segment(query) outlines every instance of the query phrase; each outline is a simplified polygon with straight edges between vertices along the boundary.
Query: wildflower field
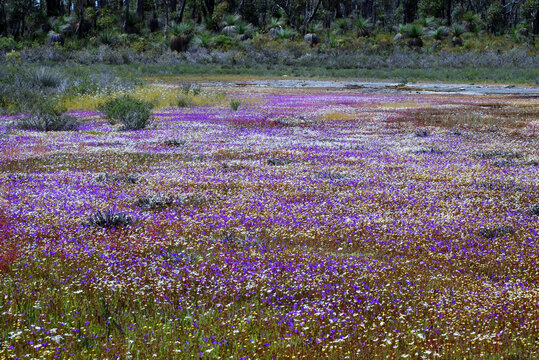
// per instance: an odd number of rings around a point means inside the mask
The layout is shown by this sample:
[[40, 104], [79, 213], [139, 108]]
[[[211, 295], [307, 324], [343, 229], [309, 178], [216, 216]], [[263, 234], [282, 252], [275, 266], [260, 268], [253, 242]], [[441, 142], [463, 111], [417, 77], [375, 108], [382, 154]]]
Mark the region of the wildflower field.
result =
[[0, 116], [0, 359], [536, 359], [539, 355], [539, 106], [538, 98], [361, 92], [361, 90], [237, 88], [219, 92], [218, 101], [190, 101], [183, 107], [163, 107], [154, 111], [152, 124], [143, 130], [123, 131], [107, 122], [92, 101], [71, 100], [71, 107], [92, 104], [92, 109], [70, 110], [80, 122], [76, 130], [42, 132], [19, 129], [10, 125], [18, 116]]

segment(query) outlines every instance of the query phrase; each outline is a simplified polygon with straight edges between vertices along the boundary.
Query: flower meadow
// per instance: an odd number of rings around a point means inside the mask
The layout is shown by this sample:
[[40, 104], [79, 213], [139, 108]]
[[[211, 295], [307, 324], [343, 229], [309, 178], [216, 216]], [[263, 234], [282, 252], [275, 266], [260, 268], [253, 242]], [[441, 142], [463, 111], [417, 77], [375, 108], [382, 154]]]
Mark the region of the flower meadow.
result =
[[108, 123], [98, 111], [71, 110], [81, 123], [74, 131], [42, 132], [13, 128], [14, 117], [0, 117], [0, 359], [531, 359], [539, 357], [539, 101], [535, 98], [362, 92], [358, 90], [245, 88], [228, 90], [238, 110], [224, 104], [164, 108], [154, 112], [151, 127], [138, 131], [122, 131]]

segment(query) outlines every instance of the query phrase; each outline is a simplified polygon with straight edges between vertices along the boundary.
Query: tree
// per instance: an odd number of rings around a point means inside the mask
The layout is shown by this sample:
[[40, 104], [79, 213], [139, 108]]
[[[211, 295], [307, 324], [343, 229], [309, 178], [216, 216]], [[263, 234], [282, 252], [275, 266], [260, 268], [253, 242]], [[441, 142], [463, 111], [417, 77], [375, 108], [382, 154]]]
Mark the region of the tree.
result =
[[306, 0], [302, 1], [294, 0], [275, 0], [276, 5], [283, 9], [290, 20], [293, 27], [297, 30], [302, 30], [304, 33], [308, 27], [309, 23], [313, 20], [323, 0]]
[[8, 28], [7, 23], [7, 17], [6, 4], [6, 0], [0, 0], [0, 34], [7, 35]]
[[418, 7], [418, 0], [403, 0], [402, 4], [403, 6], [403, 22], [406, 23], [412, 23], [416, 18]]
[[524, 18], [527, 22], [531, 24], [532, 30], [533, 35], [539, 35], [539, 0], [526, 0], [524, 3], [521, 11]]
[[183, 0], [180, 10], [177, 17], [177, 22], [180, 23], [182, 21], [184, 12], [185, 10], [187, 0]]
[[444, 0], [444, 12], [446, 20], [448, 26], [451, 26], [451, 22], [452, 6], [452, 0]]
[[48, 17], [54, 16], [58, 16], [61, 12], [61, 2], [58, 0], [46, 0], [46, 13]]
[[141, 20], [144, 19], [144, 1], [142, 0], [136, 0], [136, 11], [137, 15]]
[[125, 11], [124, 18], [123, 31], [127, 33], [129, 24], [130, 4], [130, 0], [125, 0]]

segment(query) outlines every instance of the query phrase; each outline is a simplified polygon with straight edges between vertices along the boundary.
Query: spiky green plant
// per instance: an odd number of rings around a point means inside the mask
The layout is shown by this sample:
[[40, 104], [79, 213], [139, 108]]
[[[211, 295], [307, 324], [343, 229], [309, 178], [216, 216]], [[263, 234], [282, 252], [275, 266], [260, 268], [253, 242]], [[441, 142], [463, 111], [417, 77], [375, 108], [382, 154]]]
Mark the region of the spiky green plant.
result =
[[268, 31], [270, 29], [277, 28], [285, 26], [286, 21], [280, 18], [278, 18], [272, 17], [269, 21], [266, 27], [267, 27]]
[[437, 29], [432, 32], [432, 38], [435, 40], [441, 41], [441, 40], [445, 39], [448, 35], [447, 29], [444, 27], [438, 27]]
[[212, 36], [210, 32], [208, 31], [203, 31], [196, 36], [193, 41], [199, 46], [202, 47], [206, 47], [206, 48], [210, 46], [212, 41]]
[[337, 19], [336, 22], [337, 28], [343, 30], [348, 30], [349, 24], [348, 20], [346, 19]]
[[240, 15], [232, 14], [228, 14], [224, 17], [223, 22], [223, 26], [235, 26], [239, 24], [241, 20], [241, 16]]
[[241, 101], [237, 99], [232, 99], [230, 103], [230, 106], [232, 110], [237, 111], [240, 105], [241, 105]]
[[453, 37], [455, 37], [459, 38], [463, 35], [465, 31], [464, 28], [460, 25], [454, 25], [452, 28], [451, 33]]
[[371, 24], [369, 20], [359, 17], [361, 18], [357, 19], [355, 24], [358, 34], [358, 36], [363, 37], [369, 36], [370, 34], [369, 27], [370, 29]]
[[246, 34], [250, 34], [252, 33], [254, 29], [252, 24], [244, 22], [238, 22], [240, 23], [236, 24], [236, 30], [237, 34], [241, 35]]
[[290, 39], [294, 36], [295, 32], [291, 29], [287, 28], [283, 28], [279, 30], [278, 34], [278, 38], [281, 39]]
[[131, 225], [133, 222], [133, 220], [129, 214], [118, 212], [112, 209], [109, 209], [103, 212], [99, 210], [94, 214], [89, 217], [87, 225], [94, 227], [111, 228], [117, 228]]
[[121, 123], [123, 126], [123, 130], [136, 130], [145, 128], [150, 123], [153, 105], [152, 103], [142, 100], [138, 100], [128, 96], [121, 97], [108, 100], [99, 106], [99, 110], [104, 113], [111, 124]]
[[177, 36], [185, 36], [192, 35], [195, 31], [195, 27], [193, 23], [189, 22], [185, 22], [177, 23], [173, 22], [170, 27], [170, 31], [172, 35]]
[[420, 38], [423, 34], [423, 28], [421, 25], [415, 24], [406, 24], [401, 28], [401, 32], [407, 37], [412, 39], [416, 38]]

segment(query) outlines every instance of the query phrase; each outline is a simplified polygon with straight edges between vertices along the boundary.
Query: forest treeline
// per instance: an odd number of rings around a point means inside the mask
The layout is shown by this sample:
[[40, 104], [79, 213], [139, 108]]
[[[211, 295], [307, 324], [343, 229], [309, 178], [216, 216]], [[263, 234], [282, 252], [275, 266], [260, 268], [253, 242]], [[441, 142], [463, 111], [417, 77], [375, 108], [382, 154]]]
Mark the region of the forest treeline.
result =
[[58, 42], [62, 37], [75, 35], [80, 38], [93, 33], [114, 29], [126, 33], [140, 33], [144, 31], [161, 31], [167, 36], [173, 26], [186, 22], [202, 24], [210, 31], [223, 32], [227, 35], [240, 32], [247, 27], [268, 30], [274, 28], [281, 29], [286, 27], [299, 34], [320, 31], [326, 28], [341, 27], [344, 31], [348, 22], [359, 22], [359, 31], [380, 29], [398, 32], [398, 25], [417, 22], [428, 27], [428, 21], [438, 21], [438, 25], [450, 27], [456, 24], [462, 24], [466, 31], [483, 31], [501, 35], [517, 28], [525, 36], [539, 34], [539, 0], [316, 0], [104, 0], [0, 0], [0, 35], [6, 37], [34, 39], [47, 33], [49, 37], [57, 36]]

